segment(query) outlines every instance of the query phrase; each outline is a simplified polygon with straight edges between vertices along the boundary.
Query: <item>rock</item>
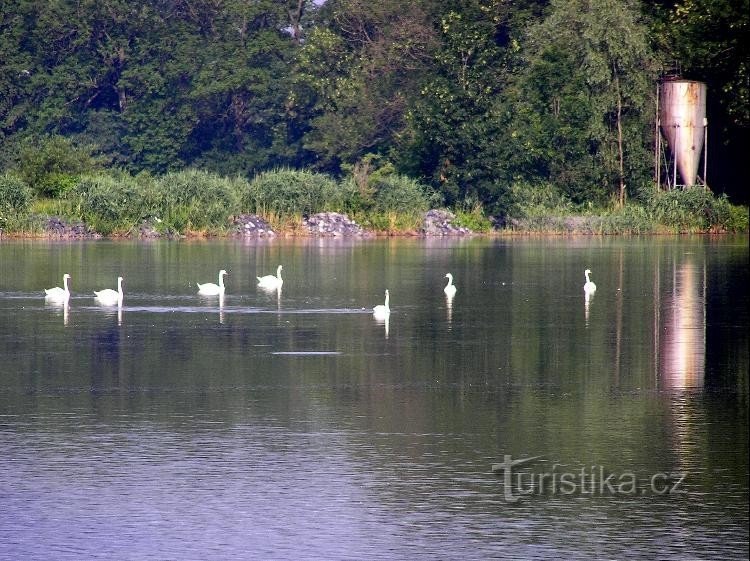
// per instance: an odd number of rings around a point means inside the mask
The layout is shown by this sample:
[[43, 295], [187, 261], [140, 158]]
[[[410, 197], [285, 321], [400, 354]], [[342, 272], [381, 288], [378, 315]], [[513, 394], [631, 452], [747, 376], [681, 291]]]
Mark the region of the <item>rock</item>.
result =
[[83, 223], [77, 222], [69, 224], [57, 216], [48, 216], [43, 219], [42, 228], [46, 235], [52, 238], [63, 239], [101, 239], [102, 236]]
[[304, 225], [311, 234], [317, 236], [330, 236], [334, 237], [345, 236], [368, 236], [372, 234], [364, 229], [359, 225], [344, 214], [332, 212], [322, 212], [304, 218]]
[[456, 216], [450, 211], [438, 209], [432, 209], [424, 214], [422, 228], [422, 233], [427, 236], [471, 235], [473, 232], [467, 228], [453, 225], [452, 222]]
[[164, 238], [172, 240], [181, 238], [182, 237], [179, 233], [169, 229], [160, 232], [155, 226], [155, 224], [162, 221], [157, 218], [151, 218], [143, 221], [138, 227], [133, 229], [130, 234], [133, 237], [137, 237], [141, 239], [153, 239]]
[[511, 225], [513, 219], [509, 219], [506, 215], [498, 215], [496, 216], [490, 216], [489, 219], [493, 230], [501, 230]]
[[257, 215], [247, 214], [243, 214], [233, 218], [233, 228], [234, 235], [238, 235], [246, 237], [266, 237], [275, 236], [275, 233], [269, 224]]

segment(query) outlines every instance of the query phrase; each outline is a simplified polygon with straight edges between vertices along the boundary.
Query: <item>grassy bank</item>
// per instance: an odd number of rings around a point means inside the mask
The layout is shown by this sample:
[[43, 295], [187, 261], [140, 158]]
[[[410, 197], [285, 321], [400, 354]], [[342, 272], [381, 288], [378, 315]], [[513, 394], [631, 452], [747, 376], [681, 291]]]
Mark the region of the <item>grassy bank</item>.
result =
[[[279, 233], [304, 234], [303, 217], [323, 211], [345, 213], [363, 227], [378, 233], [405, 234], [419, 231], [425, 210], [442, 206], [442, 199], [414, 180], [394, 174], [370, 177], [364, 180], [351, 177], [338, 181], [326, 175], [302, 170], [280, 169], [260, 174], [251, 180], [239, 177], [224, 177], [197, 170], [187, 170], [156, 177], [143, 174], [135, 176], [115, 171], [97, 172], [66, 180], [66, 185], [56, 197], [40, 196], [20, 177], [6, 173], [0, 177], [0, 227], [6, 235], [41, 236], [45, 234], [45, 217], [56, 216], [68, 222], [80, 222], [101, 235], [114, 237], [137, 236], [144, 225], [162, 235], [227, 235], [232, 229], [232, 217], [242, 214], [255, 214], [264, 219]], [[451, 209], [455, 216], [454, 224], [479, 233], [611, 234], [646, 234], [700, 232], [748, 232], [748, 209], [702, 189], [651, 193], [622, 207], [575, 205], [548, 186], [517, 185], [510, 188], [504, 211], [491, 220], [480, 204], [466, 205]]]

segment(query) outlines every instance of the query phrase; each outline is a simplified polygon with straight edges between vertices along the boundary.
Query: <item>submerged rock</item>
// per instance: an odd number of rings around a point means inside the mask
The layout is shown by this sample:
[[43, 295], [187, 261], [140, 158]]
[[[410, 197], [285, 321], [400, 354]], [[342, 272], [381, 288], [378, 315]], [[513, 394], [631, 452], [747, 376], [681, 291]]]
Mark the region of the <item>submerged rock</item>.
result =
[[246, 237], [266, 237], [275, 236], [275, 233], [269, 224], [263, 219], [256, 215], [250, 214], [243, 214], [234, 217], [232, 224], [232, 229], [235, 235], [240, 235]]
[[452, 223], [456, 216], [451, 212], [447, 210], [437, 209], [432, 209], [424, 214], [422, 228], [422, 233], [427, 236], [469, 235], [473, 233], [470, 229], [463, 227], [457, 226]]
[[310, 234], [318, 236], [331, 236], [335, 237], [344, 236], [368, 236], [373, 234], [363, 228], [344, 214], [332, 212], [321, 212], [304, 218], [304, 225]]

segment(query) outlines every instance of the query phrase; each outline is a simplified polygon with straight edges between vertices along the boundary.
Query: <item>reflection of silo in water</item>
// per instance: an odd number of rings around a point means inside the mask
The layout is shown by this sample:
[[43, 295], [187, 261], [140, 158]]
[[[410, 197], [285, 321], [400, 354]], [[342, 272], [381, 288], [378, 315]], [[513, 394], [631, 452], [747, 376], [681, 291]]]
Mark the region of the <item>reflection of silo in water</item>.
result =
[[662, 386], [669, 388], [702, 388], [704, 383], [705, 355], [705, 279], [703, 270], [696, 267], [692, 260], [687, 260], [674, 268], [672, 292], [662, 300], [663, 308], [661, 316], [662, 332], [660, 343], [660, 354], [659, 369]]
[[[661, 83], [659, 108], [661, 128], [674, 158], [674, 184], [677, 184], [676, 172], [679, 172], [683, 185], [690, 186], [695, 184], [706, 132], [706, 83], [686, 80], [672, 80]], [[706, 171], [704, 157], [704, 184]]]

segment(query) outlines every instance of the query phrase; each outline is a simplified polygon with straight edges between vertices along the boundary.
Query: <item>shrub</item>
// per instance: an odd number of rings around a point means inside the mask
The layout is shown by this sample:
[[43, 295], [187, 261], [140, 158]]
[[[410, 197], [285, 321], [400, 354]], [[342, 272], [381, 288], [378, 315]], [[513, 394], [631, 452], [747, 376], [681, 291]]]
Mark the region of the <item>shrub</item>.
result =
[[716, 214], [716, 228], [730, 232], [747, 232], [749, 227], [749, 216], [747, 207], [731, 204], [725, 194], [714, 200], [714, 206]]
[[39, 195], [57, 197], [74, 186], [82, 175], [96, 171], [100, 166], [98, 160], [92, 155], [94, 148], [89, 145], [76, 145], [71, 139], [60, 136], [47, 136], [40, 139], [26, 139], [20, 149], [17, 167], [18, 173]]
[[67, 194], [66, 198], [70, 201], [72, 213], [79, 219], [84, 221], [96, 231], [105, 235], [117, 231], [128, 231], [152, 211], [149, 205], [146, 185], [127, 174], [101, 174], [84, 176]]
[[362, 211], [366, 211], [373, 208], [374, 204], [374, 190], [369, 188], [367, 185], [357, 181], [355, 177], [350, 176], [340, 182], [339, 187], [343, 203], [342, 210], [348, 213], [354, 213]]
[[467, 228], [475, 232], [489, 232], [492, 228], [492, 223], [486, 215], [480, 203], [476, 202], [471, 207], [465, 206], [456, 210], [455, 215], [454, 225]]
[[281, 215], [307, 215], [324, 211], [342, 211], [346, 203], [343, 189], [328, 175], [302, 170], [278, 169], [272, 171], [262, 172], [251, 181], [242, 199], [242, 207], [250, 212], [265, 213], [277, 213]]
[[675, 190], [653, 194], [649, 203], [654, 219], [658, 222], [679, 232], [700, 231], [706, 231], [712, 229], [725, 229], [729, 230], [744, 229], [742, 225], [747, 223], [728, 201], [725, 197], [716, 198], [710, 191], [699, 188], [691, 188], [683, 190]]
[[506, 204], [507, 216], [518, 219], [526, 219], [546, 217], [553, 215], [561, 216], [574, 213], [574, 205], [557, 187], [548, 183], [539, 183], [517, 182], [512, 184], [508, 191]]
[[4, 228], [16, 226], [20, 220], [27, 216], [32, 203], [34, 199], [33, 193], [26, 183], [19, 177], [12, 174], [6, 173], [0, 176], [0, 227]]
[[373, 182], [375, 191], [374, 200], [374, 210], [382, 213], [394, 212], [409, 213], [420, 213], [429, 209], [431, 204], [436, 197], [430, 197], [426, 187], [414, 180], [405, 176], [393, 174], [377, 178]]
[[652, 233], [655, 229], [655, 225], [650, 212], [646, 207], [636, 203], [628, 203], [621, 208], [617, 208], [611, 212], [607, 213], [602, 216], [600, 227], [601, 233], [608, 234], [641, 234]]
[[168, 174], [159, 178], [150, 197], [154, 215], [162, 221], [165, 227], [180, 231], [191, 229], [221, 228], [227, 226], [230, 215], [239, 213], [241, 206], [241, 195], [248, 190], [248, 183], [240, 178], [229, 178], [193, 169]]

